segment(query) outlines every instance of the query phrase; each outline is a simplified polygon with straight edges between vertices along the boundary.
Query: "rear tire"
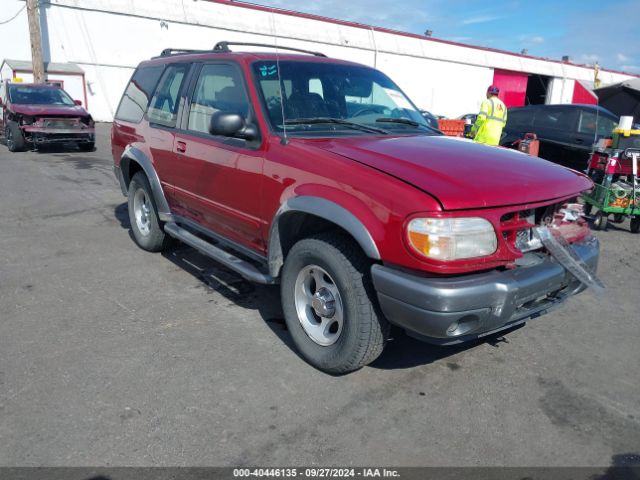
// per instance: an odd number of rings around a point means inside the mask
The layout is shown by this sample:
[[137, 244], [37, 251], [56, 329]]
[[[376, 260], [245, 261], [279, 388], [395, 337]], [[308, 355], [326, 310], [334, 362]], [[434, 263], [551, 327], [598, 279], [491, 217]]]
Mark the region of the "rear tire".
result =
[[282, 304], [286, 323], [299, 353], [314, 367], [331, 374], [342, 374], [354, 371], [374, 361], [383, 351], [388, 335], [390, 326], [379, 310], [375, 293], [370, 277], [371, 262], [355, 242], [343, 235], [334, 233], [325, 233], [297, 242], [288, 254], [283, 269], [281, 287]]
[[608, 215], [602, 211], [598, 211], [595, 216], [593, 223], [593, 226], [595, 230], [606, 230], [608, 223]]
[[630, 225], [630, 231], [635, 234], [637, 234], [640, 230], [640, 216], [635, 216], [631, 218]]
[[95, 142], [91, 142], [87, 143], [82, 143], [78, 144], [79, 151], [80, 150], [84, 152], [91, 152], [95, 150]]
[[8, 150], [11, 152], [19, 152], [25, 150], [26, 146], [26, 142], [22, 133], [17, 123], [12, 121], [8, 121], [5, 130], [5, 138]]
[[129, 186], [128, 197], [128, 206], [129, 218], [133, 235], [136, 242], [142, 249], [152, 252], [157, 252], [165, 250], [171, 245], [171, 238], [164, 231], [157, 213], [157, 209], [147, 177], [143, 172], [138, 172], [132, 178]]

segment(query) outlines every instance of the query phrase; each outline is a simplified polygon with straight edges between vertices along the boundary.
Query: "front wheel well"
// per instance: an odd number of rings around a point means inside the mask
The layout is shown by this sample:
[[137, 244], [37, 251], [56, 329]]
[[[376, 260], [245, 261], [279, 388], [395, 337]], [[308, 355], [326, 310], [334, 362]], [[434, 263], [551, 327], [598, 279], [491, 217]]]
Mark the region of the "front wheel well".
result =
[[281, 217], [278, 221], [277, 227], [272, 230], [272, 235], [277, 235], [276, 239], [271, 238], [272, 242], [270, 249], [275, 249], [275, 252], [270, 252], [269, 265], [271, 274], [275, 277], [279, 276], [285, 260], [289, 252], [296, 243], [303, 239], [311, 237], [321, 233], [332, 232], [338, 235], [348, 238], [358, 246], [358, 242], [347, 230], [327, 219], [305, 212], [288, 212]]
[[131, 180], [136, 173], [140, 171], [144, 171], [141, 165], [136, 161], [128, 158], [121, 161], [121, 167], [124, 184], [128, 190]]

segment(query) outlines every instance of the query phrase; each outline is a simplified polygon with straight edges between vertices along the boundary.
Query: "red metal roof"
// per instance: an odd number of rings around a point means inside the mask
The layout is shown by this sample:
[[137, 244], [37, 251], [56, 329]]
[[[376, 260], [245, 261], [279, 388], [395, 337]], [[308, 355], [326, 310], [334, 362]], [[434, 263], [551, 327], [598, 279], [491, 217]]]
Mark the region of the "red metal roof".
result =
[[[295, 11], [261, 5], [235, 0], [205, 0], [214, 3], [249, 9], [314, 20], [345, 26], [370, 30], [424, 40], [468, 48], [525, 58], [569, 65], [593, 70], [593, 67], [585, 64], [580, 64], [542, 57], [522, 54], [494, 48], [472, 45], [415, 34], [391, 29], [327, 17]], [[626, 72], [602, 68], [600, 71], [627, 75], [640, 78], [640, 75], [634, 74]]]

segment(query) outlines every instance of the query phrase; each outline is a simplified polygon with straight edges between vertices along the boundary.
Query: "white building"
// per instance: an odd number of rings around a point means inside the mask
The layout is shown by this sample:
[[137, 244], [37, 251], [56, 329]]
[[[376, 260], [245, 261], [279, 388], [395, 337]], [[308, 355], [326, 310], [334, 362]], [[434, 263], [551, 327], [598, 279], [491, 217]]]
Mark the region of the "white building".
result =
[[[42, 0], [40, 10], [43, 50], [46, 61], [79, 64], [85, 75], [88, 109], [97, 120], [111, 121], [127, 81], [140, 61], [160, 54], [166, 47], [202, 49], [212, 48], [220, 40], [277, 44], [319, 51], [331, 56], [374, 66], [392, 77], [420, 108], [451, 117], [476, 111], [488, 85], [497, 83], [508, 106], [522, 105], [526, 103], [584, 103], [592, 98], [584, 86], [594, 82], [593, 67], [459, 44], [407, 33], [227, 0]], [[26, 12], [24, 8], [13, 21], [0, 25], [0, 62], [4, 59], [30, 60], [30, 48]], [[25, 6], [24, 0], [2, 0], [0, 22]], [[603, 85], [623, 81], [635, 75], [603, 70], [598, 75]]]

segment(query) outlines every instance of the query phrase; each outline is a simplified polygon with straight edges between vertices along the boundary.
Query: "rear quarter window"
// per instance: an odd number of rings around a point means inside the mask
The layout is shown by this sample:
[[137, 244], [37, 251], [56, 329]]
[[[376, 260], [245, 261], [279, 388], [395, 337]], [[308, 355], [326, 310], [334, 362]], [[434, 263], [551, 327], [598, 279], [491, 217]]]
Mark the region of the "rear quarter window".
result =
[[146, 111], [155, 88], [165, 67], [164, 65], [159, 65], [138, 68], [132, 77], [123, 95], [115, 116], [116, 119], [135, 123], [139, 123], [142, 119]]

